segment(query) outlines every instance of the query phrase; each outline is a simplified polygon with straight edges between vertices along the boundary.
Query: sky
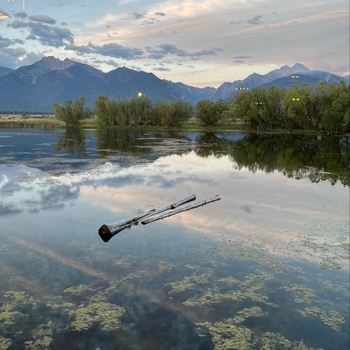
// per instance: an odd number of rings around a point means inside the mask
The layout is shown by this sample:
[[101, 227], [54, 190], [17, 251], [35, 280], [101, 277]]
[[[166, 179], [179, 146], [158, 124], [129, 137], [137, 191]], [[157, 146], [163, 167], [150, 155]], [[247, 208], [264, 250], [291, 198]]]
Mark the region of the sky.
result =
[[344, 76], [349, 74], [349, 0], [318, 0], [310, 1], [292, 0], [132, 0], [0, 0], [0, 66], [15, 69], [19, 67], [32, 64], [45, 56], [53, 56], [62, 60], [66, 58], [88, 64], [105, 72], [121, 67], [153, 73], [160, 78], [199, 87], [211, 86], [218, 87], [223, 83], [243, 79], [253, 73], [264, 74], [285, 65], [292, 66], [299, 62], [313, 70], [321, 70]]

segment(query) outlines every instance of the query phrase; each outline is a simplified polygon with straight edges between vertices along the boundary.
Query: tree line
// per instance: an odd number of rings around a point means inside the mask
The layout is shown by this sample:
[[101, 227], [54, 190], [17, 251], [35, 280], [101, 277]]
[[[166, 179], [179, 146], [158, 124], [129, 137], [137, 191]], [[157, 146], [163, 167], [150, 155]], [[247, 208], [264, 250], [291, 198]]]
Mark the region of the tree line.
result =
[[92, 109], [86, 106], [86, 99], [82, 97], [73, 100], [65, 101], [62, 105], [54, 104], [53, 109], [56, 117], [65, 122], [67, 126], [78, 126], [82, 119], [95, 118], [100, 127], [133, 126], [143, 125], [169, 127], [178, 127], [192, 118], [196, 119], [197, 123], [207, 127], [211, 127], [221, 124], [242, 123], [247, 129], [260, 130], [319, 130], [337, 133], [346, 131], [350, 131], [350, 87], [343, 82], [335, 83], [320, 82], [316, 85], [295, 85], [289, 88], [280, 88], [273, 86], [265, 88], [257, 87], [250, 90], [240, 88], [230, 102], [219, 99], [214, 102], [207, 99], [200, 101], [194, 106], [187, 102], [181, 100], [176, 102], [160, 101], [153, 103], [150, 98], [143, 94], [136, 98], [127, 100], [115, 100], [102, 95], [97, 98]]

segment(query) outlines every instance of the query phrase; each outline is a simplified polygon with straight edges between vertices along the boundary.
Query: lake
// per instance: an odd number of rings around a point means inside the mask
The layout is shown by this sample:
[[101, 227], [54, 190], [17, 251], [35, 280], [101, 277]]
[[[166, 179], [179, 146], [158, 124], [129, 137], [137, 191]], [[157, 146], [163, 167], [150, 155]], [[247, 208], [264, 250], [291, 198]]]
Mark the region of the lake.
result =
[[[0, 268], [0, 349], [148, 349], [325, 349], [344, 350], [349, 348], [349, 183], [350, 142], [348, 138], [335, 138], [315, 135], [181, 132], [97, 130], [80, 130], [0, 129]], [[106, 244], [97, 233], [101, 226], [169, 205], [192, 194], [196, 194], [196, 202], [219, 195], [221, 200], [146, 225], [138, 224], [119, 232]]]

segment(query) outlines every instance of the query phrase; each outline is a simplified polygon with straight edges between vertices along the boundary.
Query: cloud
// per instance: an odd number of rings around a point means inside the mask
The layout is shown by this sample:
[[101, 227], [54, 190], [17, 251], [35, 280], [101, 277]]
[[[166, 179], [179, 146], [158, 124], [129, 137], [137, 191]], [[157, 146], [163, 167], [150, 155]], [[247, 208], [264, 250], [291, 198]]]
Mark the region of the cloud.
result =
[[2, 37], [0, 33], [0, 49], [7, 47], [13, 44], [13, 41], [7, 38]]
[[102, 46], [93, 46], [95, 52], [104, 56], [109, 56], [119, 58], [129, 59], [133, 59], [138, 58], [144, 55], [144, 51], [140, 49], [134, 48], [130, 48], [114, 43], [110, 43]]
[[56, 23], [56, 20], [48, 16], [44, 15], [37, 15], [35, 16], [30, 16], [29, 19], [30, 20], [37, 22], [45, 23], [47, 24], [51, 24], [51, 25]]
[[233, 55], [233, 59], [246, 59], [253, 58], [253, 56], [249, 55], [235, 55], [234, 57]]
[[114, 43], [107, 44], [100, 46], [89, 43], [88, 45], [76, 46], [78, 45], [68, 45], [64, 48], [67, 50], [72, 50], [77, 52], [81, 54], [99, 54], [103, 56], [108, 56], [116, 58], [122, 58], [128, 60], [141, 58], [144, 54], [143, 50], [136, 48], [131, 48], [127, 47]]
[[20, 57], [26, 54], [26, 53], [25, 49], [21, 48], [5, 48], [1, 50], [2, 52], [7, 54], [12, 57]]
[[262, 15], [258, 15], [254, 17], [253, 18], [248, 20], [247, 23], [249, 24], [256, 25], [263, 24], [262, 20], [261, 22]]
[[222, 49], [218, 48], [209, 49], [205, 49], [193, 52], [186, 51], [181, 49], [179, 49], [173, 44], [168, 43], [164, 43], [164, 44], [157, 45], [156, 48], [149, 47], [146, 47], [146, 50], [149, 54], [149, 58], [155, 59], [159, 59], [163, 58], [168, 55], [174, 55], [180, 57], [184, 57], [197, 58], [201, 56], [216, 56], [218, 51], [222, 51]]
[[21, 213], [23, 211], [18, 209], [17, 209], [12, 205], [6, 205], [0, 204], [0, 217], [3, 217], [11, 215], [16, 215]]
[[30, 34], [28, 38], [34, 40], [34, 39], [38, 40], [41, 44], [56, 47], [60, 47], [65, 45], [69, 43], [73, 44], [73, 34], [69, 29], [52, 26], [46, 24], [33, 22], [34, 21], [26, 22], [17, 19], [7, 26], [16, 29], [27, 28], [30, 30]]
[[79, 197], [80, 193], [79, 187], [72, 188], [71, 186], [63, 184], [55, 187], [51, 187], [46, 191], [40, 191], [41, 198], [40, 203], [42, 209], [53, 208], [57, 207], [58, 204], [60, 208], [63, 207], [65, 202], [71, 201], [75, 201]]
[[28, 26], [28, 23], [23, 21], [17, 20], [14, 21], [10, 24], [8, 24], [8, 27], [11, 27], [16, 29], [20, 28], [24, 28]]
[[243, 205], [245, 206], [241, 206], [240, 209], [244, 211], [245, 211], [250, 214], [251, 212], [252, 214], [252, 211], [251, 206], [247, 205]]
[[156, 67], [152, 69], [155, 71], [171, 71], [171, 69], [170, 68], [162, 67]]
[[236, 21], [231, 21], [230, 24], [237, 25], [247, 24], [252, 25], [259, 25], [265, 23], [261, 21], [262, 15], [257, 15], [252, 18], [244, 20]]
[[232, 57], [232, 62], [234, 63], [241, 64], [245, 63], [246, 58], [247, 59], [250, 59], [254, 57], [250, 55], [236, 55]]
[[[120, 65], [116, 62], [111, 59], [107, 61], [103, 61], [103, 63], [104, 63], [113, 67], [120, 67]], [[102, 61], [100, 62], [102, 63]]]
[[94, 52], [93, 49], [90, 44], [88, 45], [80, 45], [80, 46], [72, 44], [69, 44], [65, 46], [65, 50], [69, 50], [74, 51], [79, 54], [89, 54]]
[[19, 18], [23, 19], [22, 20], [28, 17], [26, 13], [24, 12], [19, 12], [15, 14], [14, 13], [14, 17]]
[[143, 17], [146, 15], [143, 14], [134, 12], [133, 14], [135, 19], [145, 18]]

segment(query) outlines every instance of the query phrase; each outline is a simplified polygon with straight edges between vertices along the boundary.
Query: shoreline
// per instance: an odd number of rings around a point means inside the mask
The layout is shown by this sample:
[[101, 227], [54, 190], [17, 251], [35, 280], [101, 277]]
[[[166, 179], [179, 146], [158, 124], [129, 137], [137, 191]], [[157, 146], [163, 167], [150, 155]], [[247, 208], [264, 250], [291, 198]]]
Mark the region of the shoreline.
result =
[[[287, 134], [306, 134], [325, 135], [331, 137], [350, 137], [350, 133], [346, 132], [342, 133], [332, 133], [328, 134], [327, 131], [313, 130], [292, 130], [290, 131], [281, 129], [271, 130], [251, 130], [244, 128], [244, 125], [240, 123], [233, 125], [217, 125], [210, 128], [201, 126], [201, 125], [193, 123], [189, 123], [175, 128], [170, 128], [143, 126], [132, 127], [132, 129], [147, 130], [151, 129], [154, 130], [167, 130], [192, 131], [225, 132], [244, 132], [262, 134], [282, 133]], [[0, 129], [9, 128], [36, 128], [47, 129], [58, 128], [63, 129], [67, 127], [64, 122], [55, 118], [54, 114], [13, 114], [5, 113], [0, 115]], [[98, 129], [100, 128], [94, 119], [84, 119], [78, 129]], [[117, 126], [109, 129], [127, 129], [127, 127]]]

